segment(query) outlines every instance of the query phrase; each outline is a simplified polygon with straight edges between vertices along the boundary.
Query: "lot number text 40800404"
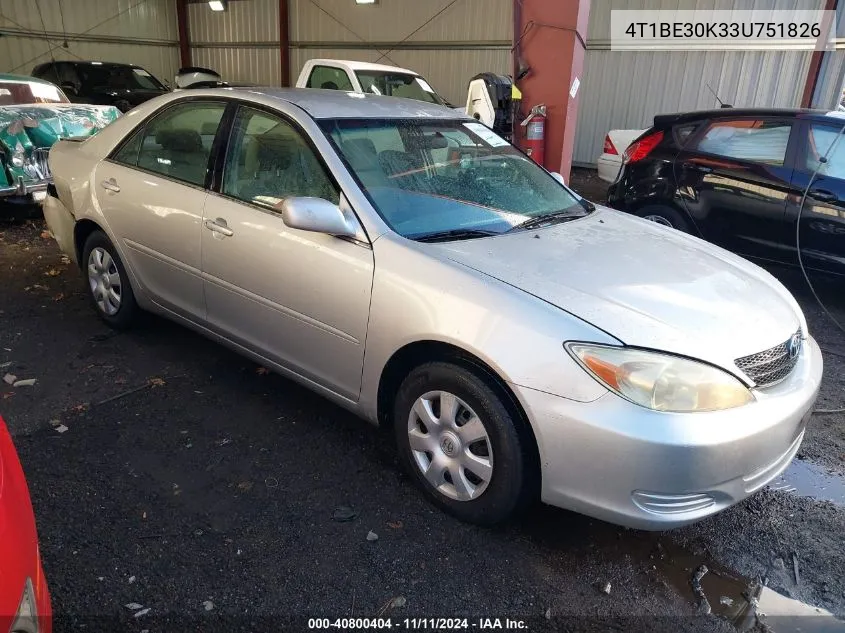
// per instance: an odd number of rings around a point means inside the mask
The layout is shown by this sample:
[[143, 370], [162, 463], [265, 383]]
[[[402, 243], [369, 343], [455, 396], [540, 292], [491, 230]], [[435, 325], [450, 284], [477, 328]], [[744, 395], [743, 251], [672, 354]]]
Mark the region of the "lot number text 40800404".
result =
[[324, 629], [334, 629], [351, 631], [362, 630], [396, 629], [441, 631], [456, 630], [528, 630], [525, 620], [505, 618], [405, 618], [401, 619], [385, 618], [308, 618], [308, 628], [313, 630]]

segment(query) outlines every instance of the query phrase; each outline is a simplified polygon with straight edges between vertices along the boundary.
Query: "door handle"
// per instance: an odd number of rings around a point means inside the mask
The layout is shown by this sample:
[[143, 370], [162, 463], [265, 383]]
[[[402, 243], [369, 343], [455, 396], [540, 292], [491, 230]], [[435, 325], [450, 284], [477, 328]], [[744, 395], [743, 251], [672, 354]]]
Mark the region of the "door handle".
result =
[[834, 193], [826, 190], [820, 189], [814, 189], [809, 192], [809, 196], [817, 200], [827, 202], [834, 201], [838, 198]]
[[205, 227], [213, 232], [218, 233], [224, 236], [231, 236], [235, 233], [227, 227], [227, 222], [222, 218], [218, 218], [215, 220], [204, 220]]
[[121, 190], [114, 178], [113, 178], [102, 181], [101, 186], [108, 191], [116, 193], [121, 191]]

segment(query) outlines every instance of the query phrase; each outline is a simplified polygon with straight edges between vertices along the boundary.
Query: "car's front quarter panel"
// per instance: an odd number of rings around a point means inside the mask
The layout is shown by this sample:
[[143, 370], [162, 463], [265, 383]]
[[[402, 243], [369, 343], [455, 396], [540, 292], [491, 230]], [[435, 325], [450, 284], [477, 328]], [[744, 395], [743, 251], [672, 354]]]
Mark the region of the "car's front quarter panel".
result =
[[373, 243], [376, 266], [365, 357], [361, 402], [362, 414], [376, 421], [378, 387], [384, 368], [394, 353], [409, 344], [424, 341], [435, 341], [453, 345], [479, 358], [507, 382], [578, 401], [593, 401], [605, 394], [607, 390], [587, 374], [566, 352], [562, 344], [568, 340], [586, 340], [609, 344], [619, 344], [612, 337], [552, 305], [511, 286], [438, 255], [437, 245], [412, 242], [389, 232]]
[[[798, 451], [818, 393], [823, 367], [820, 348], [810, 337], [795, 368], [784, 382], [763, 390], [754, 390], [755, 401], [744, 406], [721, 411], [693, 413], [672, 413], [655, 411], [640, 407], [611, 392], [595, 402], [580, 403], [522, 387], [514, 390], [533, 424], [543, 471], [542, 496], [544, 502], [622, 525], [643, 529], [667, 529], [701, 520], [750, 496], [784, 471]], [[634, 493], [644, 494], [655, 503], [651, 508], [638, 504]], [[603, 464], [597, 476], [595, 463]]]

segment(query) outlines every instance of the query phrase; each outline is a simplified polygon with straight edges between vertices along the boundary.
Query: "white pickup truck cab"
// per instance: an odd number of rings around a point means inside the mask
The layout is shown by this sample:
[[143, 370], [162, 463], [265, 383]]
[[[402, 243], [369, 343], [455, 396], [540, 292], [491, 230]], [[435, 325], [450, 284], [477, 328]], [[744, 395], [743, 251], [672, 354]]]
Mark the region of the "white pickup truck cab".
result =
[[314, 59], [306, 62], [296, 82], [296, 87], [301, 88], [331, 89], [349, 92], [366, 93], [407, 98], [455, 108], [438, 94], [422, 76], [411, 70], [394, 66], [347, 60], [325, 59]]

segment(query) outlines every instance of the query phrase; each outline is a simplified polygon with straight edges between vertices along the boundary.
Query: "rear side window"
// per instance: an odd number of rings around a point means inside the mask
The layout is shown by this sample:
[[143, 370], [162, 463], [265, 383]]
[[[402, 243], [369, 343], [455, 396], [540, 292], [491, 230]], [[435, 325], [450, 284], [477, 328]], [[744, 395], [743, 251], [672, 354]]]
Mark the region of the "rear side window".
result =
[[328, 89], [348, 91], [352, 91], [353, 87], [346, 72], [343, 69], [325, 66], [315, 66], [312, 71], [307, 84], [307, 88]]
[[743, 119], [719, 121], [710, 124], [695, 148], [699, 151], [741, 160], [779, 166], [784, 164], [791, 127], [788, 123], [781, 121]]
[[204, 186], [213, 141], [225, 109], [225, 104], [209, 102], [188, 102], [168, 109], [148, 123], [114, 154], [113, 161], [137, 167], [197, 186]]

